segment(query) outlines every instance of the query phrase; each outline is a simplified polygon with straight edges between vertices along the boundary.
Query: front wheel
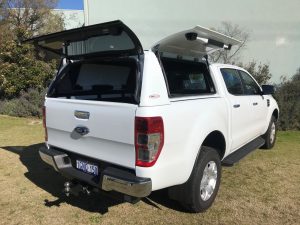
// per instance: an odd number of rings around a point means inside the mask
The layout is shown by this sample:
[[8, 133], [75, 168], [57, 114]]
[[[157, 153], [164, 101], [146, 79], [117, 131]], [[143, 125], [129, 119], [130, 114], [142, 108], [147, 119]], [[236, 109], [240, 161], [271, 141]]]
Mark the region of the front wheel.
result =
[[260, 148], [264, 149], [270, 149], [274, 147], [276, 139], [277, 129], [276, 123], [276, 119], [273, 115], [271, 118], [267, 132], [262, 136], [264, 139], [265, 140], [265, 144]]
[[220, 183], [221, 177], [221, 166], [220, 157], [218, 153], [214, 148], [203, 146], [200, 150], [200, 154], [189, 179], [185, 184], [181, 185], [181, 188], [183, 197], [181, 201], [182, 205], [190, 212], [200, 212], [204, 211], [210, 207], [214, 201], [218, 191]]

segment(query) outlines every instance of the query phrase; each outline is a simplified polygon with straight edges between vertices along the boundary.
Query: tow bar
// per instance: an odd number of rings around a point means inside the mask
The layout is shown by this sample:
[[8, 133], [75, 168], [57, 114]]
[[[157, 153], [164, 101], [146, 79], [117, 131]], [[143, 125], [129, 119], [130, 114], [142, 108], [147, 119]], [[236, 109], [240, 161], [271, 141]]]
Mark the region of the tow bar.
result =
[[77, 196], [81, 193], [88, 195], [92, 194], [91, 193], [91, 189], [92, 189], [89, 185], [85, 185], [77, 183], [74, 183], [70, 181], [68, 181], [64, 183], [64, 189], [63, 191], [68, 198], [70, 195], [71, 194]]
[[[89, 196], [90, 195], [92, 191], [99, 192], [99, 189], [93, 187], [89, 185], [78, 183], [74, 183], [70, 181], [68, 181], [64, 183], [64, 187], [63, 192], [68, 198], [71, 194], [75, 196], [79, 196], [80, 193], [82, 193]], [[141, 198], [139, 198], [127, 195], [120, 194], [119, 197], [121, 199], [123, 198], [124, 201], [133, 204], [135, 204], [140, 201]]]

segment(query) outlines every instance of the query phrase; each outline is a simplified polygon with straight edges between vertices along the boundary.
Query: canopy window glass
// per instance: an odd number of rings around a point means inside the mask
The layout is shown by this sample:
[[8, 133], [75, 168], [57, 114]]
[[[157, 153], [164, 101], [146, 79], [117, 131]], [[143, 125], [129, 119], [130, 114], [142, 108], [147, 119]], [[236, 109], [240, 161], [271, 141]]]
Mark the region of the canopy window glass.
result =
[[105, 55], [115, 54], [138, 55], [143, 54], [143, 49], [139, 40], [133, 32], [124, 24], [120, 21], [113, 21], [111, 22], [105, 23], [73, 29], [47, 35], [36, 37], [26, 41], [47, 50], [66, 57], [86, 56], [90, 54]]

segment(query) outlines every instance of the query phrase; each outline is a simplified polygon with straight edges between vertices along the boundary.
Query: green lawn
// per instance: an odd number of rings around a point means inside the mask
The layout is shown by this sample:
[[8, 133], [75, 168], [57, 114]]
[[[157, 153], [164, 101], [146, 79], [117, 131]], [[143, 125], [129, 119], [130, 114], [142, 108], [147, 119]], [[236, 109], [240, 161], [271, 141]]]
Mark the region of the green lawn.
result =
[[42, 145], [44, 133], [40, 120], [15, 118], [3, 116], [0, 117], [0, 224], [119, 224], [250, 224], [300, 224], [300, 132], [279, 132], [276, 147], [270, 151], [258, 150], [248, 156], [235, 166], [223, 169], [222, 180], [219, 193], [213, 206], [207, 212], [199, 214], [186, 213], [177, 203], [168, 199], [164, 190], [155, 192], [149, 197], [133, 205], [124, 202], [120, 199], [101, 193], [94, 193], [90, 196], [83, 196], [66, 198], [62, 193], [64, 179], [41, 161], [38, 155], [38, 148]]

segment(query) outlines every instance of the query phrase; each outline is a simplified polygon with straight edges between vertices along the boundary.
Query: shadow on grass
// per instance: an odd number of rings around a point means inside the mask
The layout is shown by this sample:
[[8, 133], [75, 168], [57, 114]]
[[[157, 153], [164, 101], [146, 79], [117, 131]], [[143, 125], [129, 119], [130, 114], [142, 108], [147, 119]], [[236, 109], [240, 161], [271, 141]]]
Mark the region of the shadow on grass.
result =
[[[43, 200], [46, 207], [59, 207], [61, 203], [66, 203], [90, 212], [97, 212], [104, 214], [107, 212], [109, 207], [124, 203], [124, 201], [121, 195], [117, 193], [111, 194], [100, 191], [99, 193], [93, 192], [89, 195], [83, 195], [66, 197], [63, 191], [64, 183], [66, 179], [41, 160], [38, 151], [40, 147], [44, 146], [44, 142], [29, 146], [6, 146], [1, 148], [19, 155], [22, 163], [29, 170], [23, 175], [36, 185], [57, 198], [57, 200], [51, 201], [47, 199]], [[185, 212], [184, 208], [178, 203], [168, 198], [167, 190], [154, 191], [149, 197], [141, 199], [143, 202], [153, 207], [160, 209], [159, 204], [175, 210]]]
[[189, 213], [180, 203], [176, 201], [169, 198], [167, 189], [164, 189], [160, 190], [152, 192], [150, 196], [141, 200], [147, 204], [155, 207], [160, 209], [160, 208], [157, 204], [163, 205], [164, 206], [170, 209], [181, 212]]
[[23, 146], [12, 146], [0, 147], [11, 152], [18, 154], [23, 165], [27, 167], [28, 171], [23, 175], [39, 187], [46, 191], [57, 198], [57, 200], [51, 201], [47, 199], [44, 200], [44, 205], [48, 207], [59, 207], [61, 203], [65, 202], [76, 207], [92, 212], [98, 212], [104, 214], [107, 212], [109, 207], [123, 203], [123, 199], [113, 198], [103, 193], [94, 193], [92, 192], [90, 196], [84, 195], [66, 197], [62, 190], [64, 186], [65, 178], [63, 177], [52, 168], [42, 161], [37, 150], [45, 144], [41, 143], [25, 147]]

